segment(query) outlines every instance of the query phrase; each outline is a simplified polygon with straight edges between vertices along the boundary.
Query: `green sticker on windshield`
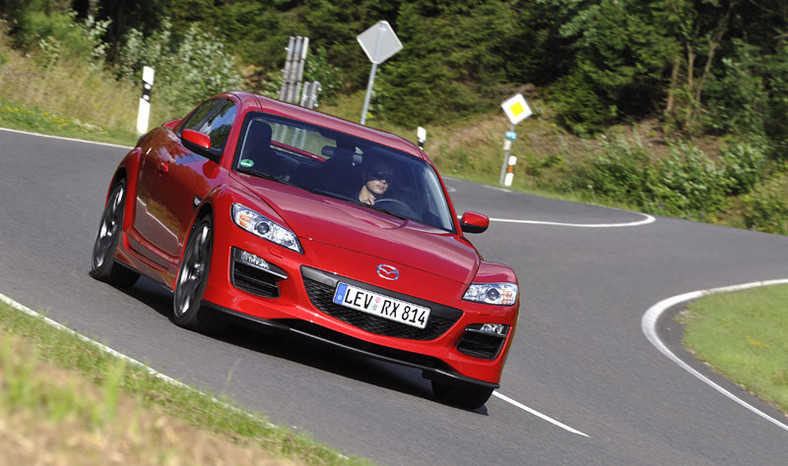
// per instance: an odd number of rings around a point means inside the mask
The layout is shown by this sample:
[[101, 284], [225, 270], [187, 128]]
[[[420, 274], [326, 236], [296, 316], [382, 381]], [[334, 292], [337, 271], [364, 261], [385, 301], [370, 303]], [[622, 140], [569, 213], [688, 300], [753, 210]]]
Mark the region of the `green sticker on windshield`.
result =
[[248, 168], [253, 167], [254, 163], [254, 161], [250, 159], [242, 159], [239, 164], [240, 166], [244, 168]]

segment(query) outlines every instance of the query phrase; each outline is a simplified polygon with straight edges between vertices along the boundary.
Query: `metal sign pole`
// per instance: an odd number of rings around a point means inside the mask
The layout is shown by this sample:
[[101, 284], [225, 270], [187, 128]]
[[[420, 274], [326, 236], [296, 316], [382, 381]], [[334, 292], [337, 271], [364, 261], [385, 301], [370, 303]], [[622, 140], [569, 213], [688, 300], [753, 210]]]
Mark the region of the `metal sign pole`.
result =
[[367, 113], [371, 97], [375, 76], [377, 67], [377, 63], [373, 63], [372, 66], [369, 78], [368, 83], [365, 99], [363, 106], [360, 124], [365, 125]]
[[365, 124], [374, 83], [377, 66], [402, 49], [402, 45], [391, 27], [387, 21], [380, 21], [357, 36], [357, 40], [372, 64], [367, 90], [361, 116], [360, 123]]
[[287, 56], [285, 64], [283, 71], [283, 79], [279, 94], [279, 100], [286, 101], [288, 91], [290, 75], [290, 69], [291, 69], [294, 52], [295, 39], [292, 35], [289, 39], [288, 45], [286, 48], [287, 52]]
[[[364, 102], [362, 112], [360, 124], [365, 125], [366, 117], [373, 88], [375, 76], [378, 62], [373, 61]], [[382, 41], [383, 34], [385, 30], [382, 26], [378, 25], [378, 33], [373, 57], [378, 57], [380, 53], [380, 49]]]
[[[504, 140], [504, 156], [499, 180], [499, 184], [503, 185], [505, 180], [505, 176], [509, 165], [509, 160], [510, 152], [512, 141], [508, 138]], [[514, 133], [515, 127], [513, 123], [510, 128], [510, 132]]]
[[[512, 142], [516, 139], [515, 125], [527, 118], [533, 113], [524, 98], [521, 94], [518, 94], [502, 103], [501, 106], [511, 123], [510, 131], [505, 134], [504, 149], [504, 157], [499, 180], [499, 184], [511, 186], [513, 178], [513, 167], [517, 159], [509, 156]], [[510, 170], [507, 174], [507, 166]]]

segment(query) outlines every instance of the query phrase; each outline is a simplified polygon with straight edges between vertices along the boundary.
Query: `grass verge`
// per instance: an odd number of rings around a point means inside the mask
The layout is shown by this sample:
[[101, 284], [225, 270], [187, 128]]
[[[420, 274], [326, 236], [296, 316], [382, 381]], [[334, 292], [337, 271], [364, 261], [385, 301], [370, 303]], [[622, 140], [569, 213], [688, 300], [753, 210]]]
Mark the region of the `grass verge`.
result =
[[788, 416], [788, 306], [788, 285], [779, 285], [708, 296], [690, 303], [679, 319], [685, 326], [684, 343], [688, 351], [734, 382], [774, 405]]
[[127, 362], [70, 332], [52, 326], [39, 317], [30, 316], [0, 301], [0, 464], [105, 464], [112, 462], [127, 464], [298, 464], [341, 465], [370, 464], [366, 460], [346, 457], [306, 436], [272, 424], [259, 415], [251, 415], [224, 399], [218, 400], [209, 394], [162, 379], [141, 366]]
[[132, 146], [138, 137], [134, 132], [101, 127], [93, 123], [67, 117], [42, 110], [36, 107], [32, 107], [0, 100], [0, 127], [43, 134], [109, 143]]

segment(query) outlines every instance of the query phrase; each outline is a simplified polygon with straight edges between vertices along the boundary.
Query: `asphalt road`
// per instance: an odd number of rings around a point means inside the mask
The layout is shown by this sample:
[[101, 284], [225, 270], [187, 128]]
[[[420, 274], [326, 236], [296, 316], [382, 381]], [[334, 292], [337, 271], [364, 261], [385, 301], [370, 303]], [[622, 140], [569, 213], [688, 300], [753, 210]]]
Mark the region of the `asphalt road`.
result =
[[[481, 409], [471, 413], [433, 401], [428, 382], [416, 371], [347, 354], [297, 338], [265, 335], [239, 329], [219, 340], [178, 328], [166, 319], [172, 302], [167, 292], [144, 279], [126, 293], [88, 277], [91, 248], [111, 173], [126, 149], [0, 131], [0, 293], [183, 382], [231, 397], [252, 411], [265, 413], [273, 422], [296, 429], [343, 451], [387, 464], [420, 465], [535, 464], [784, 465], [788, 455], [787, 419], [713, 374], [709, 376], [778, 422], [769, 422], [705, 384], [660, 353], [641, 332], [641, 318], [653, 304], [685, 292], [755, 281], [788, 278], [788, 237], [732, 229], [534, 197], [454, 179], [446, 179], [458, 211], [477, 210], [495, 219], [487, 233], [471, 237], [485, 259], [509, 263], [517, 270], [523, 295], [520, 323], [499, 392]], [[665, 341], [676, 341], [674, 324], [663, 318]]]

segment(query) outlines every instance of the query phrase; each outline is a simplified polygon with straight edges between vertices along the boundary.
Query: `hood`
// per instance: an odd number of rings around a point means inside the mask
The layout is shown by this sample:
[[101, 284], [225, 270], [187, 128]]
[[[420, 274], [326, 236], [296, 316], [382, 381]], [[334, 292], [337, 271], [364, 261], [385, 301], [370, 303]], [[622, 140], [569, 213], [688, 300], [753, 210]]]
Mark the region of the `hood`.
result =
[[250, 176], [240, 175], [246, 185], [280, 214], [287, 224], [297, 234], [308, 256], [311, 242], [353, 252], [349, 257], [360, 254], [388, 264], [417, 270], [438, 277], [465, 284], [470, 283], [479, 266], [481, 259], [475, 248], [465, 239], [440, 229], [412, 221], [403, 219], [356, 204], [311, 193], [302, 189]]

